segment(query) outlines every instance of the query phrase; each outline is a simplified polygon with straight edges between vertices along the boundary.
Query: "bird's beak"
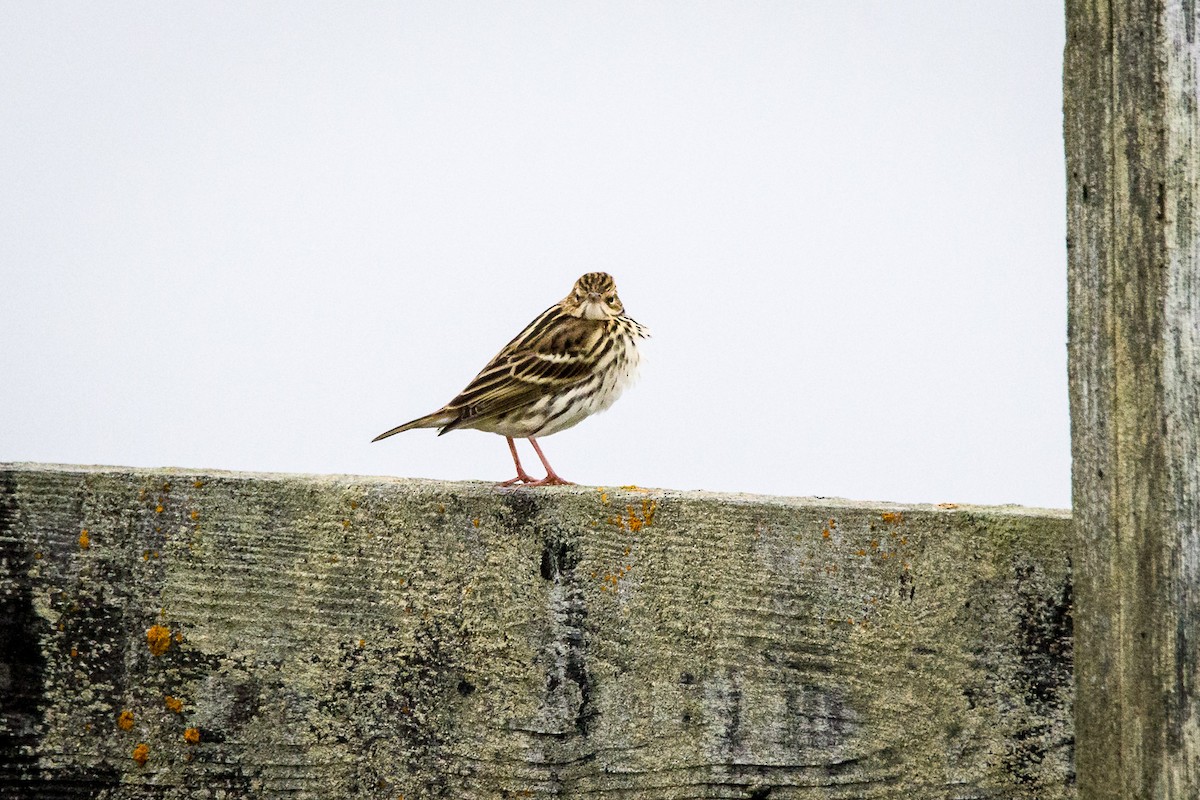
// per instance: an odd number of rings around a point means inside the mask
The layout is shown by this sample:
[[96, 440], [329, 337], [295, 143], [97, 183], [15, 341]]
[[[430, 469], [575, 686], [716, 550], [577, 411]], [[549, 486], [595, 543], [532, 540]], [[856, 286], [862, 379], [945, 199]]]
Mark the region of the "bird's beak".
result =
[[589, 299], [593, 301], [601, 301], [602, 297], [601, 293], [595, 292], [589, 292]]

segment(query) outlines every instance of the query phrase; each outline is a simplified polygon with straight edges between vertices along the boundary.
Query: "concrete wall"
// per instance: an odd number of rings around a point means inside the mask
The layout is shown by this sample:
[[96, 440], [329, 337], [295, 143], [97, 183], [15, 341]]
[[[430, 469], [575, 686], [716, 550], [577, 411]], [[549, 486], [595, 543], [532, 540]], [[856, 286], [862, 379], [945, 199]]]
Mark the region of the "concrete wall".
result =
[[1070, 519], [1066, 512], [1010, 508], [895, 506], [828, 500], [589, 488], [499, 490], [481, 483], [0, 464], [0, 797], [634, 798], [1073, 798]]

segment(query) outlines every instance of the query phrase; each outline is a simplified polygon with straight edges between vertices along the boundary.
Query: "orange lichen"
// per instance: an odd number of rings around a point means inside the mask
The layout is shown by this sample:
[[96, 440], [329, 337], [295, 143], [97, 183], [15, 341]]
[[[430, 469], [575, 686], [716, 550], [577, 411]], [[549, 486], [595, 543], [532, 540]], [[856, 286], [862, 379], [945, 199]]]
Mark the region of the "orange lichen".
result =
[[127, 709], [120, 712], [118, 716], [117, 723], [118, 727], [122, 730], [128, 731], [133, 727], [134, 719], [134, 713], [130, 710]]
[[189, 744], [197, 744], [200, 740], [200, 732], [198, 728], [190, 727], [184, 731], [183, 737]]
[[636, 533], [642, 528], [652, 524], [657, 508], [657, 501], [643, 500], [640, 517], [632, 505], [628, 505], [626, 509], [626, 515], [618, 515], [609, 519], [609, 523]]
[[161, 514], [164, 510], [164, 508], [162, 504], [161, 503], [156, 506], [155, 512]]
[[34, 553], [34, 558], [35, 560], [39, 560], [43, 559], [43, 555], [40, 551]]
[[827, 526], [831, 529], [836, 529], [837, 525], [835, 518], [830, 518]]
[[624, 490], [645, 493], [649, 493], [651, 490], [634, 485], [626, 485], [619, 487]]
[[77, 648], [73, 646], [70, 651], [70, 655], [73, 659], [74, 658], [78, 657], [78, 652]]
[[883, 522], [890, 525], [894, 525], [902, 523], [904, 519], [902, 512], [886, 512], [881, 515]]
[[184, 636], [182, 631], [176, 631], [173, 636], [174, 641], [178, 644], [182, 644], [184, 640]]
[[954, 509], [958, 508], [958, 504], [949, 502], [942, 503], [938, 503], [936, 507], [943, 509]]
[[171, 642], [171, 633], [168, 628], [158, 625], [154, 625], [146, 631], [147, 644], [150, 651], [154, 656], [161, 656], [168, 650]]
[[343, 519], [342, 521], [342, 525], [344, 529], [348, 529], [350, 525], [351, 524], [349, 519]]
[[828, 539], [831, 535], [831, 532], [829, 528], [822, 529], [822, 538]]
[[85, 550], [90, 547], [90, 537], [88, 529], [83, 529], [81, 532], [78, 540], [80, 548]]
[[472, 521], [473, 526], [477, 528], [480, 526], [481, 522], [479, 518], [473, 518]]
[[193, 521], [198, 520], [199, 516], [200, 516], [198, 510], [192, 510], [189, 516]]
[[182, 713], [183, 707], [183, 701], [180, 699], [170, 695], [164, 696], [164, 705], [171, 711], [175, 713]]
[[610, 589], [615, 592], [618, 588], [620, 579], [624, 577], [633, 568], [633, 564], [626, 564], [616, 569], [614, 572], [607, 574], [600, 578], [602, 584], [601, 588], [603, 592]]
[[195, 480], [193, 483], [194, 488], [202, 488], [205, 484], [205, 482], [201, 480]]
[[145, 743], [139, 743], [134, 748], [131, 754], [132, 759], [140, 766], [144, 766], [149, 758], [149, 746]]
[[609, 503], [609, 499], [607, 491], [603, 488], [598, 488], [600, 495], [601, 502], [606, 505]]

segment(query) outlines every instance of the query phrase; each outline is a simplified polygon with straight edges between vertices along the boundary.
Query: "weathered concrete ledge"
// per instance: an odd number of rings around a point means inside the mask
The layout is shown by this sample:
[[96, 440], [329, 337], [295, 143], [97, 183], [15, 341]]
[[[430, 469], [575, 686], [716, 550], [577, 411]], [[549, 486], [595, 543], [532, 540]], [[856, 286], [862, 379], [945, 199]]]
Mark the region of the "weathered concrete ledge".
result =
[[1070, 520], [1067, 512], [1011, 508], [896, 506], [842, 501], [589, 488], [499, 490], [481, 483], [0, 464], [0, 797], [577, 798], [1073, 798]]

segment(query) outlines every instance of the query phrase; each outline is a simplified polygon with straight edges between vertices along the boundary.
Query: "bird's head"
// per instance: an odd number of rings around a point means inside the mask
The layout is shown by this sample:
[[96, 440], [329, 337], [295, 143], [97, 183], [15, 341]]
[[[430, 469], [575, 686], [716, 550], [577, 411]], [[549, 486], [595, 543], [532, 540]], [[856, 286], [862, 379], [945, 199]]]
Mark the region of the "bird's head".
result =
[[571, 292], [562, 303], [563, 309], [573, 317], [600, 320], [606, 320], [623, 314], [623, 306], [618, 296], [614, 280], [609, 274], [601, 272], [592, 272], [584, 275], [577, 280]]

